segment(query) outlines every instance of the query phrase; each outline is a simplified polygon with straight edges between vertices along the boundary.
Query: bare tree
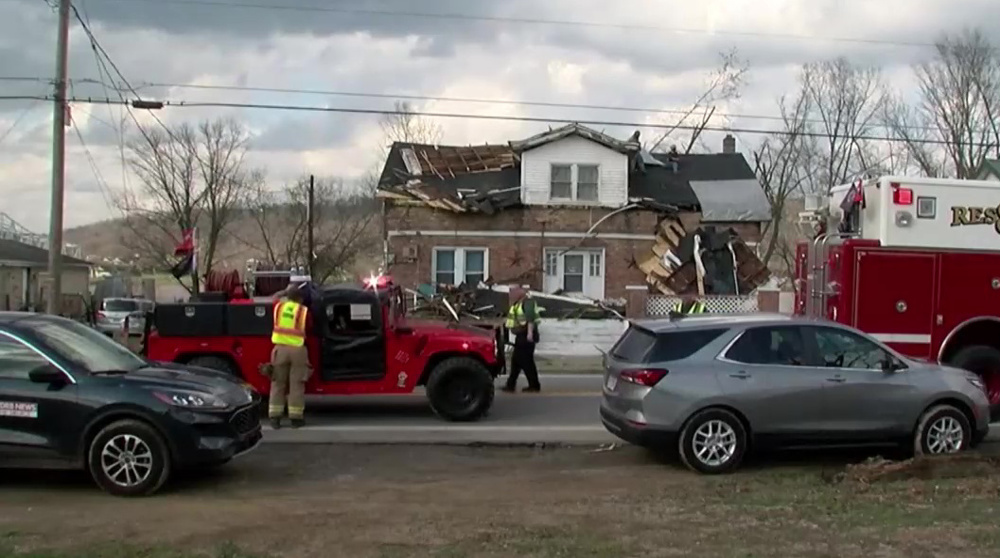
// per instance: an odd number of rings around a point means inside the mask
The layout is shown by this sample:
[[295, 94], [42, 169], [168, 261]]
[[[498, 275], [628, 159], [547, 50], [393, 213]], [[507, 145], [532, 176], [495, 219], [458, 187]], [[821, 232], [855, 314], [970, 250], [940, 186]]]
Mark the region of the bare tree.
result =
[[827, 193], [831, 187], [848, 182], [856, 175], [867, 172], [878, 165], [876, 146], [866, 139], [878, 127], [886, 100], [886, 88], [879, 68], [853, 65], [844, 58], [804, 65], [800, 75], [800, 83], [808, 104], [812, 131], [823, 135], [816, 147], [816, 161], [819, 171], [808, 188], [815, 193]]
[[737, 53], [735, 49], [720, 54], [720, 66], [708, 76], [706, 89], [675, 124], [658, 136], [656, 140], [647, 146], [648, 151], [657, 151], [664, 147], [663, 142], [674, 134], [680, 126], [690, 127], [690, 133], [682, 153], [689, 153], [699, 141], [703, 132], [710, 122], [720, 104], [738, 99], [741, 95], [749, 68], [748, 62], [738, 57]]
[[[375, 214], [374, 201], [366, 193], [347, 192], [342, 180], [318, 179], [314, 187], [314, 281], [321, 283], [336, 277], [342, 278], [359, 256], [375, 248], [377, 240], [372, 226]], [[246, 207], [256, 227], [256, 238], [243, 242], [261, 252], [258, 258], [275, 268], [304, 263], [309, 260], [308, 233], [308, 199], [309, 179], [306, 177], [279, 191], [268, 190], [263, 184], [257, 186], [249, 197]]]
[[385, 139], [394, 142], [434, 144], [440, 141], [443, 135], [443, 130], [439, 125], [417, 114], [410, 102], [398, 101], [394, 105], [394, 110], [393, 114], [383, 116], [380, 120], [379, 124]]
[[954, 176], [958, 178], [972, 178], [987, 157], [1000, 157], [1000, 51], [978, 30], [968, 30], [956, 35], [946, 35], [936, 43], [933, 58], [915, 66], [914, 70], [920, 96], [917, 105], [909, 107], [897, 99], [886, 113], [886, 123], [896, 137], [906, 145], [913, 159], [922, 172], [929, 176]]
[[[128, 164], [141, 182], [140, 191], [123, 195], [117, 202], [125, 217], [124, 244], [161, 269], [172, 264], [173, 252], [184, 231], [198, 226], [199, 272], [207, 273], [211, 271], [220, 237], [236, 216], [236, 210], [249, 185], [261, 179], [260, 174], [244, 169], [244, 159], [248, 146], [249, 132], [235, 120], [204, 121], [196, 127], [182, 125], [171, 128], [140, 127], [137, 135], [128, 142]], [[192, 279], [189, 291], [198, 293], [198, 281]]]
[[767, 266], [775, 255], [783, 260], [786, 273], [793, 265], [793, 249], [790, 245], [798, 238], [794, 230], [785, 231], [789, 219], [787, 202], [791, 197], [803, 194], [803, 188], [811, 178], [812, 159], [815, 152], [814, 139], [806, 134], [809, 128], [809, 115], [811, 111], [811, 96], [805, 91], [800, 91], [790, 104], [785, 97], [779, 100], [783, 124], [782, 130], [765, 138], [752, 154], [756, 174], [770, 205], [772, 218], [762, 231], [766, 249], [761, 261]]

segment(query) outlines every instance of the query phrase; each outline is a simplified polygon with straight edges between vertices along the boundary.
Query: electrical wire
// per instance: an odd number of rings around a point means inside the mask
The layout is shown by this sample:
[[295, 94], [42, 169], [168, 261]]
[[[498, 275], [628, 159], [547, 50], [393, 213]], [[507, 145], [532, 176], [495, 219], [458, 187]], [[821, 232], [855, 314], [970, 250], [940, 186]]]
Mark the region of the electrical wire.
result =
[[[306, 89], [225, 85], [180, 84], [174, 83], [145, 81], [137, 83], [136, 89], [140, 90], [148, 88], [168, 88], [219, 91], [228, 91], [295, 94], [326, 96], [339, 96], [351, 98], [445, 102], [510, 106], [588, 110], [657, 115], [705, 116], [707, 111], [696, 112], [692, 113], [690, 109], [670, 109], [612, 106], [608, 105], [479, 98], [405, 94], [378, 93], [314, 89]], [[759, 120], [785, 122], [787, 117], [776, 115], [751, 114], [731, 112], [713, 111], [713, 116], [726, 119]], [[907, 125], [903, 128], [910, 130], [931, 131], [937, 129], [930, 126]], [[102, 84], [101, 81], [90, 78], [75, 78], [72, 82]], [[824, 124], [823, 119], [807, 118], [803, 122], [813, 124]], [[25, 78], [33, 80], [41, 78]]]
[[99, 190], [106, 205], [107, 209], [112, 209], [113, 205], [110, 198], [111, 190], [99, 169], [99, 167], [88, 146], [74, 119], [71, 116], [71, 125], [84, 151], [98, 184]]
[[[736, 133], [758, 135], [775, 135], [820, 138], [835, 137], [829, 133], [810, 131], [794, 131], [741, 127], [703, 126], [603, 120], [574, 119], [542, 117], [490, 115], [449, 112], [411, 111], [410, 115], [428, 118], [457, 119], [554, 124], [578, 124], [596, 127], [623, 127]], [[262, 110], [389, 116], [398, 114], [396, 110], [278, 104], [223, 102], [199, 101], [162, 101], [164, 107], [179, 108], [234, 108]], [[851, 137], [854, 141], [876, 141], [930, 145], [952, 145], [949, 141], [930, 139], [906, 139], [894, 137], [865, 134]], [[122, 104], [112, 99], [74, 98], [67, 102], [97, 104]], [[995, 147], [992, 142], [968, 142], [968, 146]], [[51, 100], [50, 96], [16, 97], [45, 100]]]
[[590, 21], [478, 15], [449, 12], [432, 12], [397, 10], [335, 7], [314, 5], [284, 5], [242, 1], [197, 0], [91, 0], [101, 2], [136, 3], [140, 2], [152, 4], [244, 10], [248, 9], [305, 13], [316, 13], [361, 15], [379, 17], [431, 19], [435, 20], [470, 21], [527, 25], [539, 25], [680, 34], [687, 34], [801, 41], [847, 43], [881, 46], [910, 47], [922, 48], [933, 47], [934, 43], [912, 41], [798, 34], [709, 29], [642, 24], [631, 24]]
[[35, 100], [24, 109], [15, 120], [0, 136], [0, 144], [2, 144], [6, 139], [28, 114], [32, 110], [38, 105], [39, 101]]

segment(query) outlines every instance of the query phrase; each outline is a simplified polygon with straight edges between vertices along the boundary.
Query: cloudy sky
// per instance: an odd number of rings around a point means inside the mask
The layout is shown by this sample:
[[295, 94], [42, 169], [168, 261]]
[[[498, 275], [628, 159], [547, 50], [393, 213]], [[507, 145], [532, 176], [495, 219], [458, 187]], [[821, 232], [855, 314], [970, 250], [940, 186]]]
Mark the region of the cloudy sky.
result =
[[[909, 91], [909, 65], [931, 53], [927, 45], [941, 34], [976, 25], [1000, 44], [1000, 2], [989, 0], [573, 0], [73, 0], [122, 74], [148, 98], [193, 102], [216, 101], [378, 109], [391, 109], [394, 97], [406, 95], [439, 99], [412, 101], [422, 111], [629, 123], [606, 131], [625, 138], [640, 124], [668, 124], [700, 94], [722, 51], [734, 48], [750, 65], [749, 81], [740, 100], [720, 109], [729, 114], [714, 124], [743, 129], [773, 128], [776, 97], [794, 90], [796, 70], [802, 63], [840, 56], [882, 66], [895, 87]], [[263, 110], [170, 107], [157, 114], [168, 125], [227, 114], [243, 120], [255, 134], [249, 163], [266, 168], [274, 187], [303, 174], [358, 177], [374, 164], [381, 133], [375, 115]], [[0, 99], [0, 209], [33, 231], [47, 232], [51, 142], [51, 104]], [[124, 176], [117, 129], [124, 115], [119, 108], [80, 103], [72, 105], [74, 128], [68, 130], [66, 225], [70, 227], [113, 216], [111, 197], [136, 179]], [[54, 69], [56, 14], [45, 0], [0, 0], [0, 96], [47, 94]], [[540, 132], [546, 125], [536, 122], [441, 118], [445, 143], [499, 143]], [[72, 25], [69, 66], [75, 97], [107, 97], [104, 86], [82, 80], [102, 78], [82, 27]], [[510, 101], [580, 104], [669, 111], [665, 113], [529, 106]], [[223, 86], [319, 90], [323, 95], [195, 88], [186, 86]], [[742, 148], [752, 145], [760, 136], [744, 132], [736, 134]], [[375, 94], [369, 97], [337, 95], [333, 92]], [[509, 101], [505, 104], [465, 101], [469, 99]], [[37, 82], [2, 78], [40, 78]], [[708, 136], [710, 147], [722, 139]], [[656, 130], [643, 129], [644, 139]]]

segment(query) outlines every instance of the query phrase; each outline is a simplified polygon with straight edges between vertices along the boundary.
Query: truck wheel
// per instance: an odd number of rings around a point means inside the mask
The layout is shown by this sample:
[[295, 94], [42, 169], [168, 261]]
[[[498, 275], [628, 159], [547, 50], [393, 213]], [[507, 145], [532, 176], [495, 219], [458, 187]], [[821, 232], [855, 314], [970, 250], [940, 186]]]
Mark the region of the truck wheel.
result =
[[1000, 351], [992, 347], [980, 345], [967, 347], [958, 352], [951, 360], [949, 364], [975, 373], [981, 377], [985, 385], [989, 402], [995, 414], [997, 406], [1000, 405]]
[[493, 379], [488, 369], [479, 361], [465, 357], [453, 357], [445, 360], [435, 366], [428, 379], [426, 389], [431, 407], [435, 413], [446, 420], [458, 422], [470, 422], [482, 418], [490, 409], [495, 395]]
[[926, 411], [918, 421], [914, 436], [914, 454], [918, 456], [923, 455], [942, 455], [958, 453], [969, 448], [972, 440], [972, 430], [967, 416], [952, 405], [943, 404], [934, 406]]
[[242, 376], [239, 372], [227, 359], [216, 356], [198, 356], [189, 360], [184, 364], [220, 371], [235, 377], [242, 378]]
[[101, 430], [92, 440], [87, 452], [87, 463], [89, 471], [96, 484], [105, 491], [115, 496], [134, 497], [151, 495], [163, 486], [171, 475], [171, 460], [169, 452], [161, 436], [148, 424], [135, 420], [122, 420], [113, 423]]

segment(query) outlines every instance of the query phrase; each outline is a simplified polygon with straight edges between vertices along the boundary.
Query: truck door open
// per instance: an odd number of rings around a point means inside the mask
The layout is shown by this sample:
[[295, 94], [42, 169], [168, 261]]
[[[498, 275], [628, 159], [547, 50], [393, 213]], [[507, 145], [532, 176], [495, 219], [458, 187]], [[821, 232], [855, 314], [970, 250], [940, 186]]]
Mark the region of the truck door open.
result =
[[853, 287], [855, 294], [853, 313], [855, 326], [906, 355], [922, 359], [932, 359], [937, 357], [931, 354], [931, 337], [934, 326], [935, 289], [937, 258], [935, 254], [874, 249], [856, 251], [856, 270]]

